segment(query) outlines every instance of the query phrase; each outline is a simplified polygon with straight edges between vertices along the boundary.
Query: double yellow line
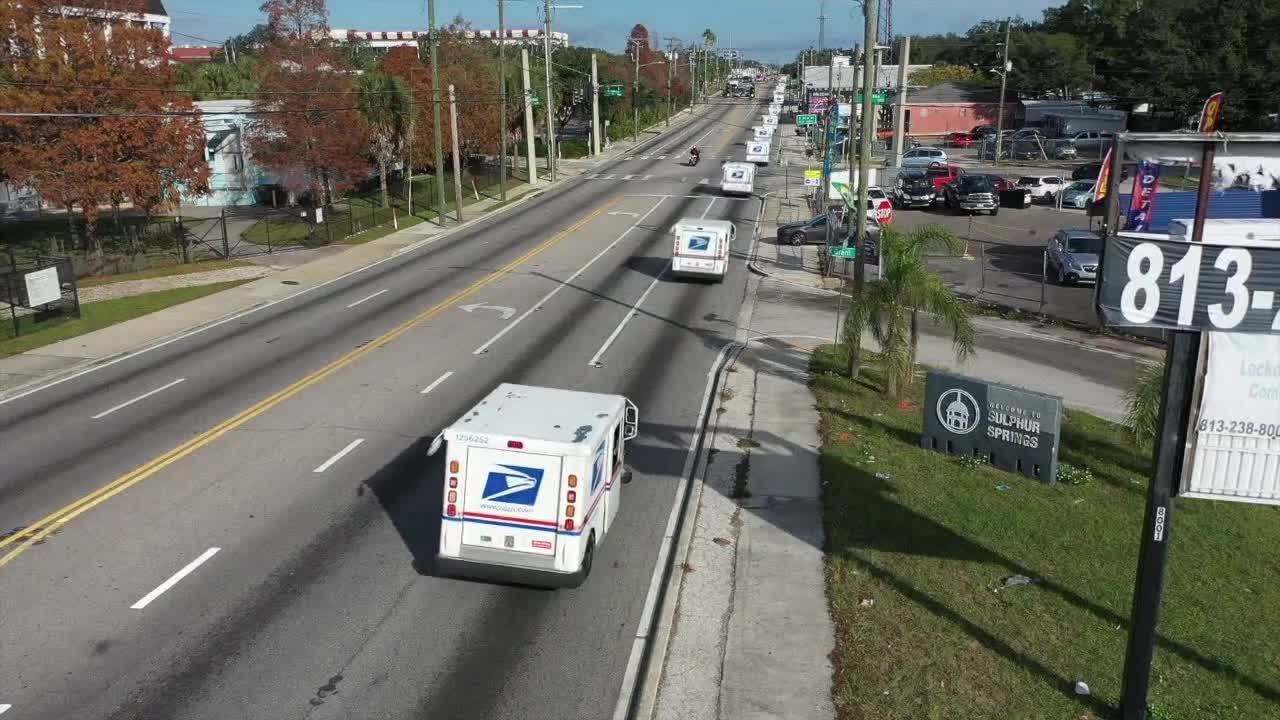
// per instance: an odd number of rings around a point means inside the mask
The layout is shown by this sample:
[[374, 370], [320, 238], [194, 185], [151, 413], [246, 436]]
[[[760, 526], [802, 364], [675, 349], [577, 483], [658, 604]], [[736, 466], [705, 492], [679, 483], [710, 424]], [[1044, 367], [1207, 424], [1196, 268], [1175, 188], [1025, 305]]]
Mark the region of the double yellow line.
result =
[[615, 197], [588, 215], [513, 261], [375, 339], [318, 369], [189, 440], [33, 523], [19, 532], [0, 540], [0, 549], [14, 546], [0, 558], [0, 568], [5, 565], [73, 519], [158, 472], [289, 399], [306, 389], [431, 319], [487, 286], [558, 243], [619, 202], [622, 197]]

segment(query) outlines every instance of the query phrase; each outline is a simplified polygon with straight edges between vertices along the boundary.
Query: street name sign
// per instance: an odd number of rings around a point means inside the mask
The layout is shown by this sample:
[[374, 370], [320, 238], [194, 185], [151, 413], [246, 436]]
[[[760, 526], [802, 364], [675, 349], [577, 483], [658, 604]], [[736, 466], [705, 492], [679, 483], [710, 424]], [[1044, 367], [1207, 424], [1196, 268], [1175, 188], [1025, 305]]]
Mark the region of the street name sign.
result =
[[797, 114], [795, 120], [795, 124], [798, 126], [812, 126], [817, 125], [818, 117], [816, 114]]

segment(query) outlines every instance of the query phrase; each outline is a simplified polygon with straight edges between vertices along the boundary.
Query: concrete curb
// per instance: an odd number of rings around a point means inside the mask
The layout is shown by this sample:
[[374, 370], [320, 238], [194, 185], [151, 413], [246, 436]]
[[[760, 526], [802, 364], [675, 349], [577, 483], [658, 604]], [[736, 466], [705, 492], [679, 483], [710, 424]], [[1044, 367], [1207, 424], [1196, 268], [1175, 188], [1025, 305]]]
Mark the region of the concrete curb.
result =
[[[488, 212], [392, 251], [384, 257], [275, 300], [257, 302], [217, 317], [150, 340], [130, 349], [81, 362], [8, 388], [0, 388], [0, 405], [62, 383], [101, 368], [110, 366], [131, 357], [145, 353], [271, 306], [288, 301], [342, 279], [415, 251], [505, 213], [581, 177], [582, 172], [567, 176], [563, 175], [554, 182], [542, 180], [523, 194]], [[699, 116], [691, 110], [681, 110], [681, 115], [687, 115], [678, 125], [658, 131], [656, 135], [611, 157], [603, 157], [592, 165], [597, 165], [616, 160], [627, 153], [661, 140], [670, 133], [682, 129]]]

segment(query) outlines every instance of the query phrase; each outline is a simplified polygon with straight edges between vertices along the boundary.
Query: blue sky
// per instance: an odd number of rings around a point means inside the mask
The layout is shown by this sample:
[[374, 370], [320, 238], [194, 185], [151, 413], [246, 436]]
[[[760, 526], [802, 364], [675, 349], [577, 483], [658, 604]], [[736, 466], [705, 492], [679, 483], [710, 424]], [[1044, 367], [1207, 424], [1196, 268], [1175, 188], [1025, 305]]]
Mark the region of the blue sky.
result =
[[[692, 41], [708, 26], [717, 33], [721, 47], [736, 46], [761, 59], [790, 60], [799, 48], [817, 43], [818, 0], [557, 0], [561, 4], [581, 4], [584, 8], [555, 11], [555, 28], [569, 32], [573, 43], [620, 51], [631, 26], [638, 22], [647, 25], [655, 38], [673, 35]], [[224, 0], [216, 4], [194, 0], [164, 0], [172, 16], [175, 44], [203, 44], [199, 38], [217, 41], [246, 30], [261, 19], [260, 0]], [[894, 34], [909, 33], [962, 32], [980, 20], [999, 17], [1011, 11], [1009, 4], [995, 0], [896, 0], [894, 11]], [[425, 0], [330, 0], [331, 26], [367, 30], [405, 30], [426, 27]], [[862, 35], [860, 9], [849, 0], [827, 0], [827, 45], [852, 46]], [[497, 0], [438, 0], [437, 13], [442, 23], [461, 13], [480, 28], [497, 28]], [[531, 27], [539, 25], [541, 0], [507, 0], [508, 24], [512, 27]], [[1011, 9], [1026, 18], [1038, 18], [1045, 7], [1062, 4], [1066, 1], [1028, 0]]]

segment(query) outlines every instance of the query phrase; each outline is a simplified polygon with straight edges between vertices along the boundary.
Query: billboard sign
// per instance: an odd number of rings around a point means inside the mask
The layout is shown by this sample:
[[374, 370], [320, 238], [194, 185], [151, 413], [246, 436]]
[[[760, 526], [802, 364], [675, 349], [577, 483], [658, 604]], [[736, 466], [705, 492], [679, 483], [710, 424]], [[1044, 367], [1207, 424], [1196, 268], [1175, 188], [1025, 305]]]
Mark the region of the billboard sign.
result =
[[1179, 494], [1191, 497], [1280, 505], [1280, 335], [1257, 335], [1210, 332], [1200, 380], [1200, 401], [1190, 420], [1187, 455]]
[[808, 112], [814, 114], [820, 115], [825, 113], [829, 104], [829, 95], [816, 93], [810, 96], [808, 107]]
[[1025, 475], [1047, 484], [1055, 484], [1062, 408], [1062, 398], [954, 374], [930, 371], [926, 381], [926, 398], [923, 408], [924, 429], [921, 446], [951, 455], [979, 457], [1000, 469]]

